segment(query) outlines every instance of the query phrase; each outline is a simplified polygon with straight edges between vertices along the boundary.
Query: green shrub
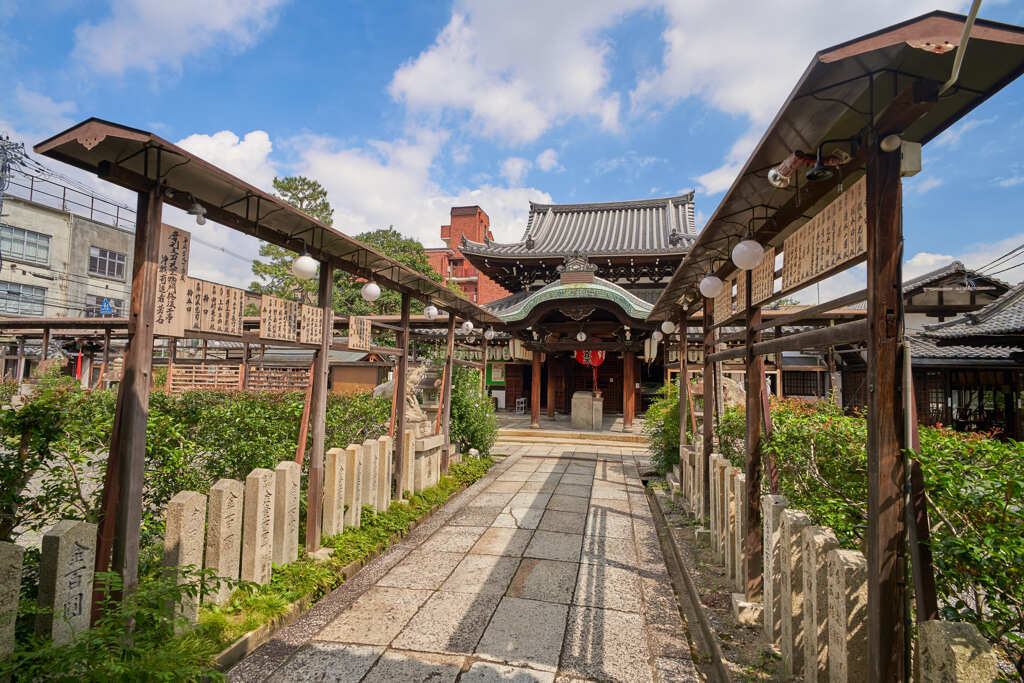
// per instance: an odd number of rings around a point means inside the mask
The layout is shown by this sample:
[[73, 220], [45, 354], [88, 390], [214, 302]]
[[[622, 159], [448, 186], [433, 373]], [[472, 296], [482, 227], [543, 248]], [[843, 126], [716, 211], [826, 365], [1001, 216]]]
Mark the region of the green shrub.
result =
[[659, 388], [655, 395], [655, 399], [648, 407], [643, 419], [643, 430], [650, 440], [650, 448], [652, 460], [658, 472], [664, 474], [679, 462], [680, 431], [679, 386], [672, 381]]
[[498, 431], [498, 423], [492, 400], [489, 396], [480, 392], [480, 372], [455, 364], [453, 371], [451, 402], [451, 415], [450, 438], [465, 453], [474, 447], [483, 455], [487, 455], [497, 439]]

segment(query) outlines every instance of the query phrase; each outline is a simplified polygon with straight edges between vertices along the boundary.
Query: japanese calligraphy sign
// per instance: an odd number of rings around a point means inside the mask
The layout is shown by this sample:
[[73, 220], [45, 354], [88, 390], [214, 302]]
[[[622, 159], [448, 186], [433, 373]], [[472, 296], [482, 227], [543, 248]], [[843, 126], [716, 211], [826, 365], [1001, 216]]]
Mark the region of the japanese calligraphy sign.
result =
[[303, 343], [314, 344], [320, 344], [323, 337], [323, 320], [324, 312], [322, 308], [305, 305], [301, 305], [301, 321], [299, 341]]
[[770, 298], [774, 292], [775, 266], [775, 249], [772, 247], [765, 250], [765, 254], [763, 259], [760, 264], [751, 271], [752, 282], [751, 283], [751, 296], [755, 305]]
[[785, 240], [782, 285], [784, 290], [789, 290], [858, 258], [866, 253], [866, 178], [861, 178], [804, 225]]
[[188, 285], [187, 279], [191, 233], [163, 223], [160, 230], [157, 269], [157, 287], [154, 317], [154, 334], [162, 336], [183, 337], [186, 327], [186, 298]]
[[298, 329], [300, 317], [300, 303], [266, 295], [262, 295], [260, 301], [260, 338], [295, 342], [298, 338]]
[[358, 350], [369, 351], [372, 344], [372, 339], [371, 322], [367, 317], [350, 316], [348, 328], [348, 346], [350, 350]]
[[201, 304], [200, 331], [237, 336], [241, 336], [243, 331], [242, 318], [245, 294], [243, 290], [212, 282], [202, 281], [201, 286]]

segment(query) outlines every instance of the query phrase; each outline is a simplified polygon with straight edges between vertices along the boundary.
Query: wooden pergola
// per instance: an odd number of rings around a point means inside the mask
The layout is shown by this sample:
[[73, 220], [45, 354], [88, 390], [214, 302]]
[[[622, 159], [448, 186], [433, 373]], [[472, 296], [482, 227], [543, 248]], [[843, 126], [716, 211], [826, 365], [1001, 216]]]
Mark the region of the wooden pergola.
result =
[[[901, 176], [914, 155], [914, 143], [926, 144], [1024, 72], [1024, 29], [948, 13], [933, 12], [818, 52], [748, 159], [650, 314], [650, 321], [673, 320], [683, 331], [699, 315], [704, 338], [704, 406], [702, 454], [705, 497], [714, 436], [708, 407], [714, 406], [714, 367], [719, 361], [743, 358], [746, 371], [746, 593], [749, 600], [761, 600], [763, 568], [761, 517], [762, 469], [761, 440], [765, 417], [763, 355], [771, 353], [819, 348], [854, 342], [867, 343], [870, 394], [868, 409], [868, 632], [870, 681], [907, 680], [907, 576], [903, 574], [909, 545], [919, 619], [935, 618], [934, 587], [929, 592], [930, 566], [924, 501], [906, 494], [905, 487], [921, 488], [919, 478], [903, 457], [903, 449], [914, 445], [913, 397], [903, 336]], [[815, 254], [786, 252], [787, 240], [863, 179], [864, 251], [836, 259], [829, 243], [812, 245]], [[769, 321], [761, 312], [765, 306], [846, 269], [867, 262], [867, 289]], [[733, 246], [746, 237], [754, 239], [769, 251], [759, 273], [739, 274], [736, 310], [723, 307], [716, 316], [714, 301], [701, 297], [697, 283], [710, 272], [727, 281], [737, 270], [728, 257]], [[866, 318], [762, 340], [763, 330], [799, 323], [866, 298]], [[803, 152], [787, 188], [769, 182], [769, 172], [796, 152]], [[723, 325], [743, 326], [743, 347], [719, 352], [716, 330]], [[825, 264], [790, 285], [789, 265], [810, 259]], [[804, 179], [808, 166], [817, 158], [832, 166], [832, 176], [813, 182]], [[783, 271], [776, 271], [775, 256], [784, 258]], [[684, 373], [686, 333], [681, 335]], [[688, 410], [681, 391], [681, 417]], [[706, 517], [710, 503], [706, 496], [702, 505]]]
[[[200, 205], [207, 219], [297, 253], [308, 253], [320, 262], [318, 300], [324, 312], [320, 344], [316, 347], [310, 407], [312, 446], [309, 465], [306, 546], [311, 551], [320, 547], [328, 357], [333, 340], [333, 312], [331, 306], [334, 269], [338, 268], [402, 293], [400, 324], [396, 326], [397, 348], [388, 350], [398, 356], [396, 385], [403, 388], [407, 377], [410, 308], [413, 297], [451, 313], [452, 329], [456, 317], [482, 324], [501, 323], [494, 315], [412, 269], [152, 133], [92, 117], [34, 146], [35, 152], [72, 165], [138, 194], [131, 295], [123, 375], [118, 392], [114, 424], [104, 485], [95, 565], [97, 571], [115, 570], [121, 576], [125, 592], [137, 587], [146, 430], [153, 358], [158, 241], [164, 203], [186, 210]], [[404, 401], [396, 401], [394, 471], [397, 482], [402, 480], [405, 421]]]

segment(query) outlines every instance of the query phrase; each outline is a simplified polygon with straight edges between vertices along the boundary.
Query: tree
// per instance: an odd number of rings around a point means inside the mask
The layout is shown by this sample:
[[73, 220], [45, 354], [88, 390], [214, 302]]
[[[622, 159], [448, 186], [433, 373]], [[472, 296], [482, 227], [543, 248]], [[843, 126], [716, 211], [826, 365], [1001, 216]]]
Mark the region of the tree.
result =
[[[291, 265], [296, 255], [290, 250], [264, 242], [260, 248], [260, 256], [265, 260], [254, 260], [252, 268], [254, 275], [259, 279], [252, 282], [249, 288], [256, 292], [305, 303], [315, 303], [317, 280], [302, 280], [291, 273]], [[273, 184], [276, 196], [308, 215], [331, 226], [333, 219], [333, 209], [328, 202], [326, 189], [317, 181], [301, 175], [281, 178], [274, 177]]]

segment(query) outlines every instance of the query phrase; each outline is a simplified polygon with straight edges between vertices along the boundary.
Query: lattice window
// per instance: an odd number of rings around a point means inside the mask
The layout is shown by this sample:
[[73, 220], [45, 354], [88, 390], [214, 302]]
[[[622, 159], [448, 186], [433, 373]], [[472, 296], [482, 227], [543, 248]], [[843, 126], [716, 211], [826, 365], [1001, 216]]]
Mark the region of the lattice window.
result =
[[0, 225], [0, 250], [3, 258], [10, 258], [23, 261], [42, 264], [49, 264], [49, 256], [50, 236], [48, 235], [7, 225]]
[[787, 396], [822, 396], [822, 384], [819, 371], [804, 371], [784, 370], [782, 374], [783, 376], [783, 393]]
[[126, 258], [125, 254], [93, 246], [90, 248], [89, 273], [92, 274], [121, 280], [125, 280], [125, 270]]
[[0, 281], [0, 313], [18, 316], [43, 316], [46, 293], [46, 288], [25, 284]]

